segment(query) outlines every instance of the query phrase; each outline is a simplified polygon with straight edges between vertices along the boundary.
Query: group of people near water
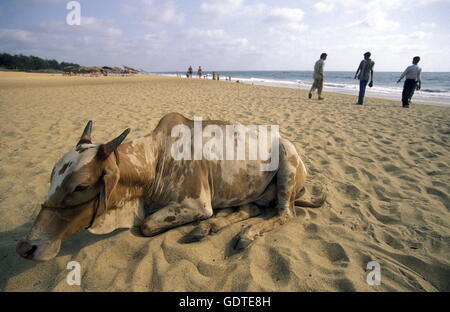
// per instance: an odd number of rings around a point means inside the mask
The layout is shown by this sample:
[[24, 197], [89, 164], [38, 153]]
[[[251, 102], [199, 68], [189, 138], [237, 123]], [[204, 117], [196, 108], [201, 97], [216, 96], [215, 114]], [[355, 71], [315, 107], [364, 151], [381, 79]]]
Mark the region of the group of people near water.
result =
[[[421, 89], [421, 69], [418, 65], [420, 58], [419, 56], [415, 56], [412, 61], [412, 65], [408, 66], [398, 79], [397, 83], [400, 83], [403, 78], [406, 78], [404, 83], [402, 95], [402, 105], [404, 108], [408, 108], [415, 91]], [[371, 52], [367, 52], [363, 54], [363, 59], [360, 63], [355, 74], [354, 79], [359, 79], [359, 93], [356, 105], [363, 105], [366, 90], [366, 86], [373, 87], [374, 67], [375, 63], [371, 58]], [[312, 94], [317, 89], [318, 100], [323, 100], [322, 93], [324, 81], [324, 69], [325, 61], [327, 58], [327, 53], [321, 53], [319, 60], [314, 64], [313, 80], [314, 80], [307, 98], [312, 99]], [[202, 68], [199, 66], [197, 71], [198, 79], [202, 78], [206, 79], [208, 75], [204, 75]], [[185, 76], [188, 78], [192, 78], [193, 74], [192, 66], [189, 66]], [[220, 80], [219, 73], [212, 72], [212, 80]], [[231, 77], [226, 77], [226, 79], [231, 81]]]
[[[407, 109], [409, 106], [415, 90], [420, 90], [421, 86], [421, 69], [418, 65], [420, 58], [419, 56], [415, 56], [412, 61], [412, 65], [408, 66], [396, 82], [400, 83], [401, 80], [406, 77], [403, 88], [402, 97], [402, 106]], [[368, 86], [373, 88], [373, 70], [375, 62], [371, 58], [371, 52], [367, 52], [363, 54], [364, 58], [360, 63], [355, 74], [354, 79], [359, 79], [359, 93], [357, 105], [363, 105], [366, 88]], [[324, 66], [327, 55], [326, 53], [322, 53], [318, 61], [315, 62], [313, 77], [314, 81], [307, 98], [312, 99], [312, 94], [317, 88], [318, 100], [323, 100], [322, 94], [324, 79]]]
[[[205, 76], [201, 66], [199, 66], [197, 72], [198, 78], [201, 79], [201, 78], [206, 79], [207, 77], [206, 73]], [[189, 66], [189, 67], [186, 73], [186, 77], [188, 78], [192, 78], [193, 76], [193, 71], [192, 66]], [[212, 80], [220, 80], [220, 77], [218, 73], [214, 72], [212, 72]], [[229, 81], [227, 80], [231, 81], [231, 77], [227, 76], [225, 79], [225, 80]], [[177, 75], [178, 77], [178, 74]]]

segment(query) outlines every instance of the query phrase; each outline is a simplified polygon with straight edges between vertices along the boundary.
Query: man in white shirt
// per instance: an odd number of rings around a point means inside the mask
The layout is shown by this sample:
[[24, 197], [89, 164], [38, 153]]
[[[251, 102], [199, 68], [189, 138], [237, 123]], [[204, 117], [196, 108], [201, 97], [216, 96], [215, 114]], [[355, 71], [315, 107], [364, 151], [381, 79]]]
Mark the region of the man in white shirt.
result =
[[313, 77], [314, 81], [308, 95], [309, 99], [313, 98], [312, 97], [312, 92], [314, 92], [316, 88], [318, 91], [318, 99], [321, 100], [325, 99], [321, 97], [322, 89], [323, 89], [324, 73], [323, 75], [324, 62], [327, 58], [327, 54], [326, 53], [322, 53], [319, 60], [315, 63]]
[[410, 104], [411, 99], [414, 93], [415, 89], [420, 90], [421, 86], [421, 77], [420, 79], [421, 72], [421, 68], [417, 65], [421, 59], [418, 55], [413, 58], [413, 64], [407, 67], [400, 77], [397, 82], [398, 84], [405, 76], [406, 78], [404, 85], [402, 95], [402, 104], [404, 108], [408, 108]]

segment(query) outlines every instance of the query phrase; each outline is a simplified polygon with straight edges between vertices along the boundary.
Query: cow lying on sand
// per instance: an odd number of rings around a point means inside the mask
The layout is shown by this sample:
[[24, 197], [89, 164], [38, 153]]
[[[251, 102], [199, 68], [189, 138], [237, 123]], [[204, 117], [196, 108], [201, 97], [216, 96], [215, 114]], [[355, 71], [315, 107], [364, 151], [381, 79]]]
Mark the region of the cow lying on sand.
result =
[[[247, 247], [256, 237], [285, 223], [295, 216], [295, 205], [307, 207], [319, 207], [323, 202], [315, 204], [298, 199], [303, 195], [307, 171], [293, 144], [280, 137], [278, 150], [279, 162], [275, 170], [263, 171], [259, 168], [263, 160], [175, 160], [170, 151], [176, 138], [172, 137], [172, 129], [179, 124], [193, 130], [194, 122], [177, 113], [172, 113], [163, 117], [155, 129], [147, 136], [122, 144], [130, 130], [126, 130], [118, 137], [106, 144], [94, 145], [91, 139], [92, 122], [89, 121], [78, 143], [56, 163], [51, 174], [49, 193], [26, 240], [17, 244], [17, 252], [26, 259], [45, 260], [53, 258], [58, 254], [62, 241], [86, 229], [95, 234], [110, 233], [116, 229], [139, 226], [143, 235], [152, 236], [177, 226], [199, 220], [204, 220], [185, 237], [186, 242], [198, 241], [212, 232], [216, 232], [230, 224], [259, 215], [262, 208], [272, 208], [275, 215], [271, 218], [247, 227], [239, 234], [235, 248], [240, 249]], [[239, 207], [236, 211], [225, 217], [211, 218], [214, 208]], [[202, 128], [213, 125], [223, 128], [231, 123], [210, 120], [203, 122]]]

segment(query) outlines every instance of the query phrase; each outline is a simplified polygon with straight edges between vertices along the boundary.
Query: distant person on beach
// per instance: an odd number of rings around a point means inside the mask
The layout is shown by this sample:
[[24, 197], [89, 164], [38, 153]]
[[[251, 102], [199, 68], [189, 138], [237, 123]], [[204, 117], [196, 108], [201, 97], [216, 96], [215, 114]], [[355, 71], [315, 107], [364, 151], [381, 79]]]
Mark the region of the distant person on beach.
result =
[[216, 80], [216, 74], [214, 71], [212, 74], [212, 80]]
[[360, 83], [359, 91], [359, 95], [357, 104], [359, 105], [363, 105], [364, 95], [365, 97], [366, 86], [369, 85], [369, 87], [373, 87], [373, 73], [374, 61], [370, 59], [371, 54], [370, 52], [366, 52], [365, 54], [364, 52], [364, 58], [361, 62], [359, 66], [355, 75], [354, 79], [359, 79]]
[[191, 66], [189, 66], [188, 71], [188, 78], [192, 78], [193, 70]]
[[325, 99], [321, 97], [321, 95], [323, 87], [324, 77], [323, 70], [325, 61], [327, 57], [327, 53], [322, 53], [319, 60], [315, 62], [314, 69], [313, 77], [314, 81], [313, 84], [309, 92], [308, 97], [310, 100], [312, 97], [312, 92], [314, 92], [317, 88], [318, 92], [318, 97], [319, 101]]
[[201, 79], [203, 72], [203, 71], [200, 65], [197, 71], [197, 72], [199, 79]]
[[397, 82], [398, 83], [405, 77], [406, 77], [403, 88], [402, 97], [402, 106], [405, 108], [409, 108], [410, 102], [415, 90], [420, 90], [421, 86], [421, 77], [420, 79], [421, 72], [421, 68], [417, 65], [420, 60], [420, 56], [415, 56], [412, 61], [412, 65], [408, 66], [405, 70], [400, 77]]

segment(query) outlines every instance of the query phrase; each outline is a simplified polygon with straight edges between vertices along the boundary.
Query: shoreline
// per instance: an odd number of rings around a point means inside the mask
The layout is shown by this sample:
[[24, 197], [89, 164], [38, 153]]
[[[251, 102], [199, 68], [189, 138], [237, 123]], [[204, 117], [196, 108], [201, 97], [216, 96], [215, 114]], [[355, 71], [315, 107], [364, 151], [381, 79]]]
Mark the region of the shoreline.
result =
[[[91, 79], [102, 79], [104, 80], [114, 78], [124, 78], [128, 79], [131, 78], [118, 75], [91, 77], [81, 75], [73, 76], [64, 76], [59, 73], [41, 73], [17, 71], [0, 71], [0, 75], [2, 74], [34, 75], [43, 77], [47, 76], [56, 77], [60, 76], [64, 79], [72, 79], [76, 78]], [[263, 83], [259, 83], [239, 82], [244, 85], [270, 87], [294, 90], [308, 91], [310, 88], [302, 87], [291, 87], [277, 84]], [[398, 102], [401, 106], [401, 97], [397, 98], [386, 95], [386, 96], [378, 94], [370, 94], [369, 88], [367, 88], [365, 98], [381, 99]], [[355, 102], [357, 99], [358, 93], [345, 90], [339, 91], [339, 89], [333, 88], [328, 88], [324, 86], [323, 92], [326, 93], [342, 95], [355, 96]], [[428, 105], [450, 107], [450, 104], [428, 100], [418, 99], [417, 102], [413, 96], [412, 104]], [[182, 76], [180, 78], [173, 74], [145, 73], [134, 74], [134, 77], [145, 76], [163, 77], [179, 79], [189, 79]], [[228, 81], [223, 79], [214, 82], [227, 83], [236, 83], [236, 80]], [[312, 101], [316, 99], [317, 92], [314, 92]], [[213, 81], [213, 80], [209, 78], [207, 79], [200, 79], [200, 80]], [[199, 79], [193, 76], [192, 80], [199, 80]], [[0, 83], [2, 77], [0, 76]]]
[[[266, 79], [267, 80], [271, 80], [271, 82], [261, 81], [265, 79], [260, 78], [255, 79], [236, 77], [232, 77], [231, 82], [236, 82], [237, 80], [245, 84], [267, 86], [294, 89], [308, 90], [312, 85], [303, 83], [286, 80], [277, 80]], [[413, 98], [413, 103], [426, 103], [450, 106], [450, 99], [439, 97], [436, 99], [425, 96], [416, 92]], [[396, 90], [399, 94], [392, 95], [384, 93], [380, 91], [373, 91], [371, 88], [367, 87], [365, 97], [371, 97], [383, 99], [396, 100], [401, 101], [401, 91]], [[327, 82], [325, 82], [323, 90], [324, 92], [328, 92], [358, 96], [358, 87], [356, 83], [354, 85], [356, 89], [354, 90], [327, 86]], [[150, 75], [163, 76], [187, 79], [185, 76], [181, 75], [181, 77], [176, 77], [176, 74], [160, 73], [147, 73], [144, 75]], [[199, 79], [194, 74], [192, 79]], [[209, 76], [206, 80], [212, 80]], [[225, 81], [223, 78], [219, 81]]]

